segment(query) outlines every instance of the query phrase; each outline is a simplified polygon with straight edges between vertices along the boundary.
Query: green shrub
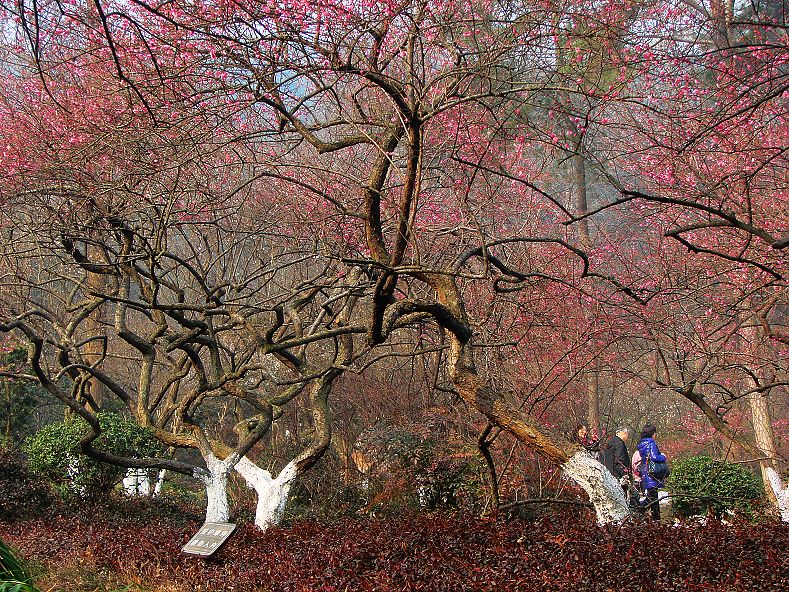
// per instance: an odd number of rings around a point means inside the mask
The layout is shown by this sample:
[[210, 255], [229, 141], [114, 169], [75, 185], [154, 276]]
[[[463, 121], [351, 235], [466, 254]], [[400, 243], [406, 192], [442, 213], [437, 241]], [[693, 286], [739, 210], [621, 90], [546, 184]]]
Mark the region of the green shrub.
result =
[[[83, 498], [96, 498], [105, 496], [124, 478], [126, 468], [100, 462], [81, 454], [79, 447], [80, 440], [89, 429], [87, 423], [76, 415], [63, 421], [47, 426], [26, 440], [25, 445], [30, 470], [49, 479], [64, 494], [76, 494]], [[137, 457], [156, 455], [160, 452], [161, 446], [151, 433], [127, 418], [113, 413], [99, 413], [98, 417], [102, 433], [94, 444], [97, 449], [120, 456]]]
[[672, 473], [666, 484], [672, 495], [672, 506], [674, 514], [687, 517], [692, 516], [703, 515], [709, 512], [719, 515], [727, 511], [740, 512], [752, 517], [755, 510], [761, 502], [764, 494], [760, 479], [744, 466], [714, 459], [707, 456], [694, 456], [673, 462]]
[[481, 465], [478, 453], [474, 450], [448, 446], [443, 443], [428, 439], [421, 442], [413, 449], [411, 460], [418, 491], [420, 506], [430, 510], [437, 509], [477, 509], [481, 498], [484, 497], [484, 484], [481, 479]]

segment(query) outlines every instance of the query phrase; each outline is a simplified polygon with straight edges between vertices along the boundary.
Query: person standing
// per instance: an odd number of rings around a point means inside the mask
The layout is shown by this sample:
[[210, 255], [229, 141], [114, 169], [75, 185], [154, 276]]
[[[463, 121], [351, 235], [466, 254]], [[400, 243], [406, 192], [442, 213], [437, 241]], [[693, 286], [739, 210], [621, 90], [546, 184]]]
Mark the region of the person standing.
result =
[[646, 501], [642, 482], [640, 472], [641, 458], [640, 453], [637, 448], [632, 455], [631, 464], [631, 468], [635, 490], [637, 494], [638, 500], [637, 506], [640, 511], [643, 511], [643, 505]]
[[649, 473], [649, 460], [657, 462], [667, 462], [666, 456], [661, 453], [654, 439], [656, 428], [654, 425], [648, 423], [643, 427], [640, 440], [637, 446], [637, 449], [641, 459], [639, 470], [641, 477], [641, 481], [648, 506], [651, 510], [651, 515], [653, 520], [660, 520], [660, 509], [658, 495], [658, 489], [664, 487], [663, 483]]
[[623, 477], [629, 474], [630, 468], [630, 456], [627, 449], [626, 443], [629, 437], [629, 428], [622, 426], [617, 429], [615, 434], [608, 442], [603, 450], [602, 463], [617, 480], [621, 482]]
[[630, 463], [630, 456], [627, 449], [626, 443], [629, 438], [630, 430], [626, 426], [622, 426], [616, 429], [615, 434], [606, 444], [602, 452], [601, 462], [619, 483], [622, 489], [629, 506], [635, 507], [637, 498], [632, 489], [630, 475], [631, 470]]

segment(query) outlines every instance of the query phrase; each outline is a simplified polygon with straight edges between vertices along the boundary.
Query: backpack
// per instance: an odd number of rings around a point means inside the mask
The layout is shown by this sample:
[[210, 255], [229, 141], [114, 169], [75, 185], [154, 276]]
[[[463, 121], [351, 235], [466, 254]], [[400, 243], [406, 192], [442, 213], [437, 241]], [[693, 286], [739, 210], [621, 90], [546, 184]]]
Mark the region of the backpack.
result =
[[647, 461], [647, 471], [650, 477], [658, 481], [662, 481], [670, 475], [671, 470], [667, 462], [661, 462], [648, 458]]

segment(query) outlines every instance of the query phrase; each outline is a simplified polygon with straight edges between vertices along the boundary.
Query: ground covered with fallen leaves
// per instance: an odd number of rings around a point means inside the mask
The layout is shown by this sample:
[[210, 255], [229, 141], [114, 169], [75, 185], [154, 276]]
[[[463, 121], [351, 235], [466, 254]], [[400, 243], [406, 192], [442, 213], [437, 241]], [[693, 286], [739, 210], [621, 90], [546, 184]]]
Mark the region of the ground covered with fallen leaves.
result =
[[159, 512], [134, 506], [130, 509], [63, 511], [33, 520], [0, 523], [0, 537], [15, 548], [36, 573], [42, 591], [92, 592], [145, 590], [153, 592], [286, 591], [462, 591], [606, 591], [610, 590], [765, 591], [789, 590], [789, 526], [775, 522], [726, 524], [719, 522], [676, 524], [638, 522], [622, 526], [598, 528], [587, 513], [556, 511], [529, 520], [484, 518], [449, 514], [417, 514], [375, 519], [344, 519], [328, 523], [299, 520], [263, 533], [244, 523], [214, 557], [203, 559], [181, 554], [181, 548], [200, 526], [200, 517], [171, 508]]

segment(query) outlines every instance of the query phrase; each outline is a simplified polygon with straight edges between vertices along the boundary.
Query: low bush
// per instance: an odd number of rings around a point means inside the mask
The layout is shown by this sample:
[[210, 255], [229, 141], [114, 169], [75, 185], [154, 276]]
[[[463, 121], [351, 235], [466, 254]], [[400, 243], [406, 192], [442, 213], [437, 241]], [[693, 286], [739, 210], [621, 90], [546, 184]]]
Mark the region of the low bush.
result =
[[726, 512], [743, 513], [751, 518], [763, 500], [764, 491], [760, 479], [742, 465], [735, 464], [713, 459], [707, 456], [695, 456], [674, 461], [672, 473], [666, 484], [671, 494], [673, 514], [685, 517], [709, 514], [720, 515]]
[[347, 463], [331, 448], [319, 463], [295, 483], [291, 490], [285, 515], [287, 521], [306, 518], [328, 520], [363, 515], [386, 516], [421, 510], [462, 511], [473, 513], [481, 513], [487, 494], [483, 462], [476, 449], [460, 443], [445, 443], [426, 431], [422, 433], [402, 427], [395, 427], [384, 424], [366, 434], [364, 440], [357, 450], [369, 465], [363, 473]]
[[[285, 520], [289, 522], [293, 520], [302, 519], [332, 520], [342, 517], [355, 515], [363, 509], [370, 492], [353, 482], [349, 483], [348, 472], [334, 450], [330, 449], [318, 464], [293, 483], [285, 513]], [[255, 495], [246, 508], [254, 510]], [[250, 491], [244, 484], [243, 489]]]
[[376, 470], [369, 475], [369, 502], [365, 508], [382, 514], [414, 510], [460, 510], [475, 513], [481, 510], [487, 493], [484, 477], [483, 461], [477, 450], [461, 442], [446, 442], [430, 431], [409, 430], [404, 428], [393, 429], [380, 433], [377, 442], [370, 443], [378, 452], [379, 460]]
[[420, 508], [431, 510], [442, 509], [462, 509], [472, 511], [477, 510], [481, 507], [485, 492], [482, 477], [482, 460], [477, 450], [465, 449], [461, 447], [452, 447], [433, 439], [427, 439], [421, 441], [401, 458], [403, 468], [412, 471], [417, 489], [416, 493]]
[[[28, 463], [31, 471], [48, 479], [65, 495], [74, 494], [86, 499], [104, 498], [122, 479], [126, 472], [125, 468], [97, 461], [80, 453], [79, 445], [82, 437], [89, 430], [86, 422], [78, 416], [73, 416], [63, 421], [48, 425], [26, 440], [24, 447], [28, 457]], [[162, 447], [153, 436], [130, 419], [111, 413], [99, 413], [98, 417], [102, 433], [95, 443], [96, 448], [122, 456], [137, 457], [157, 454]]]

